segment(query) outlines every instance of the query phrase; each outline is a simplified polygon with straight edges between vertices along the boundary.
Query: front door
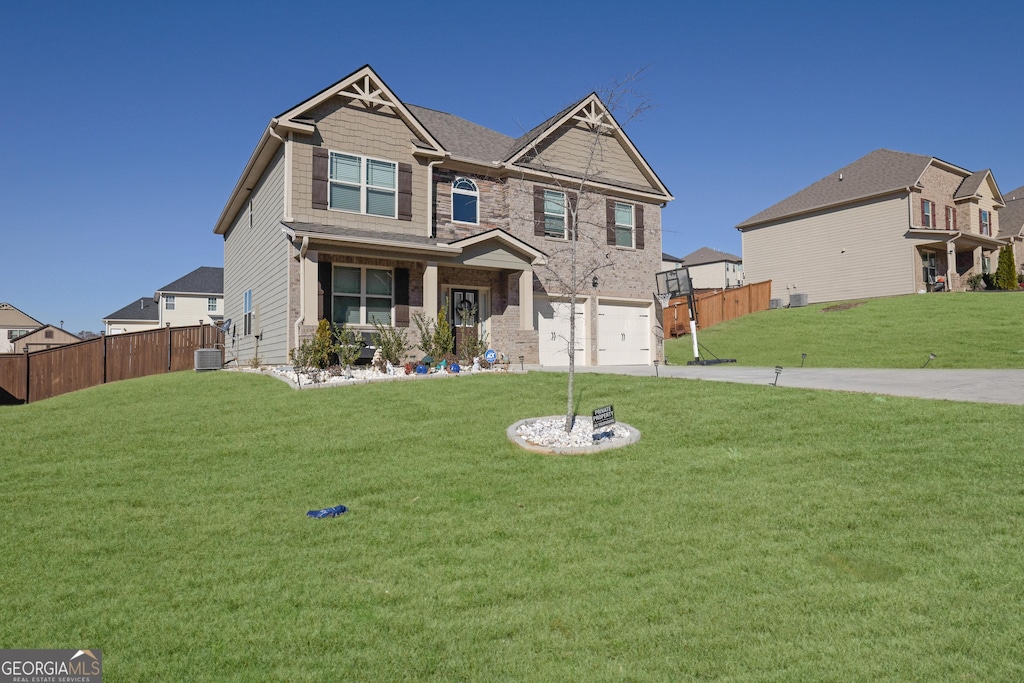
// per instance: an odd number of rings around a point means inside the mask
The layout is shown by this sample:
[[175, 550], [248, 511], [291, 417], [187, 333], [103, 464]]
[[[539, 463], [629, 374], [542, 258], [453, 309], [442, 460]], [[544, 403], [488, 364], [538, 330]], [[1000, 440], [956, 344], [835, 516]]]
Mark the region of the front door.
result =
[[[475, 341], [479, 334], [479, 324], [481, 316], [480, 305], [480, 293], [478, 289], [460, 289], [452, 288], [451, 293], [449, 316], [455, 331], [455, 353], [458, 357], [464, 348], [467, 341]], [[471, 360], [471, 358], [465, 358], [461, 360]]]

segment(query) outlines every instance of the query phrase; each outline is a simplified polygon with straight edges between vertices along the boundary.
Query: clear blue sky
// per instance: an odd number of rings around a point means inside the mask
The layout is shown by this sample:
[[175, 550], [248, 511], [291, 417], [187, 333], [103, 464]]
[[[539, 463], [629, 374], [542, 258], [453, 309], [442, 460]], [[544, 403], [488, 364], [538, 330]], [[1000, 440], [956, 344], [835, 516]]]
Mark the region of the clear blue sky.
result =
[[971, 170], [990, 168], [1004, 192], [1024, 184], [1022, 56], [1022, 2], [659, 2], [361, 3], [308, 0], [301, 2], [5, 2], [0, 30], [0, 117], [0, 298], [44, 322], [99, 332], [102, 317], [202, 265], [223, 265], [222, 241], [211, 229], [269, 119], [369, 62], [403, 101], [453, 113], [509, 135], [518, 135], [577, 98], [647, 65], [642, 87], [656, 107], [626, 130], [676, 198], [664, 211], [664, 250], [680, 257], [704, 245], [739, 254], [741, 240], [733, 225], [878, 147], [931, 155]]

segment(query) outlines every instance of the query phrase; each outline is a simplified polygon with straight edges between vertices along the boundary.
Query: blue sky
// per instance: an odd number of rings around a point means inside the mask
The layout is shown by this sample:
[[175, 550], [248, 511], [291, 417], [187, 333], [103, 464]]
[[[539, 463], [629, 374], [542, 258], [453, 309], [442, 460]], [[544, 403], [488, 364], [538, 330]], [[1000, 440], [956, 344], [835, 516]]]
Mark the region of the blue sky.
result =
[[39, 320], [77, 330], [102, 330], [102, 317], [202, 265], [223, 265], [223, 242], [211, 229], [269, 119], [369, 62], [403, 101], [452, 113], [514, 137], [584, 95], [647, 66], [641, 86], [655, 107], [626, 131], [677, 199], [663, 211], [664, 250], [680, 257], [704, 245], [740, 254], [740, 236], [732, 226], [878, 147], [933, 156], [971, 170], [990, 168], [1004, 192], [1024, 184], [1024, 146], [1020, 132], [1024, 93], [1013, 75], [1021, 72], [1024, 4], [1005, 2], [665, 2], [367, 3], [304, 2], [6, 3], [0, 35], [0, 85], [3, 101], [0, 161], [0, 297]]

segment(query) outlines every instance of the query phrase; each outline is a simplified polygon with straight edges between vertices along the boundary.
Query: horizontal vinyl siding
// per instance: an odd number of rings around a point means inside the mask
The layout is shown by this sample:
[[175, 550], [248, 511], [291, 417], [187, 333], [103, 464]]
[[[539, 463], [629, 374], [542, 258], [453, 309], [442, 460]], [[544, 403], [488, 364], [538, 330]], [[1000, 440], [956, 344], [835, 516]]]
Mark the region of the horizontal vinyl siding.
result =
[[914, 292], [914, 241], [905, 237], [909, 221], [907, 197], [896, 197], [860, 203], [841, 209], [742, 231], [742, 244], [744, 278], [749, 284], [772, 279], [772, 298], [782, 298], [785, 305], [790, 293], [806, 293], [810, 303], [905, 294]]
[[254, 308], [259, 307], [259, 323], [263, 333], [258, 355], [266, 363], [283, 363], [287, 361], [287, 332], [288, 256], [290, 247], [280, 225], [283, 214], [284, 163], [282, 148], [251, 195], [253, 206], [253, 226], [249, 227], [248, 202], [242, 209], [225, 236], [224, 306], [225, 316], [231, 318], [235, 336], [228, 338], [227, 358], [237, 356], [243, 366], [255, 353], [254, 336], [243, 336], [243, 293], [252, 288]]

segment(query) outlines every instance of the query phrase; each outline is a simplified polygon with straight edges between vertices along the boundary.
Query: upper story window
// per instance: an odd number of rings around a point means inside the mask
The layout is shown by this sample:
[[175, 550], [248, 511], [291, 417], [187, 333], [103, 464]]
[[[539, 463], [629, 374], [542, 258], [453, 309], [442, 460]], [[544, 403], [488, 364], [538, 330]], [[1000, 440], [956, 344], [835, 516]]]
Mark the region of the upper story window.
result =
[[243, 335], [247, 336], [251, 334], [253, 330], [253, 314], [252, 291], [251, 289], [244, 291], [243, 298]]
[[620, 203], [616, 202], [614, 207], [615, 217], [615, 246], [634, 247], [634, 208], [631, 204]]
[[207, 308], [208, 312], [217, 312], [217, 297], [208, 297], [207, 302]]
[[475, 224], [479, 224], [479, 191], [477, 186], [471, 179], [459, 177], [452, 183], [452, 219], [456, 222]]
[[397, 203], [397, 163], [330, 151], [329, 176], [329, 207], [336, 210], [395, 218]]
[[956, 230], [957, 221], [956, 218], [956, 211], [954, 207], [946, 206], [945, 209], [945, 229], [950, 230]]
[[979, 226], [980, 234], [984, 235], [991, 236], [992, 232], [991, 227], [991, 214], [988, 210], [979, 210]]
[[392, 311], [394, 298], [393, 271], [371, 268], [344, 266], [335, 266], [333, 270], [332, 289], [332, 320], [335, 324], [370, 325], [377, 323], [384, 325], [392, 325]]
[[935, 220], [935, 207], [934, 202], [926, 199], [921, 199], [922, 213], [922, 226], [926, 228], [937, 228]]
[[7, 334], [9, 342], [15, 339], [28, 333], [30, 331], [26, 329], [10, 329]]
[[560, 191], [544, 190], [543, 196], [544, 208], [544, 236], [564, 239], [566, 235], [567, 216], [566, 205], [566, 195]]
[[170, 311], [175, 310], [176, 301], [174, 295], [165, 295], [165, 310]]

